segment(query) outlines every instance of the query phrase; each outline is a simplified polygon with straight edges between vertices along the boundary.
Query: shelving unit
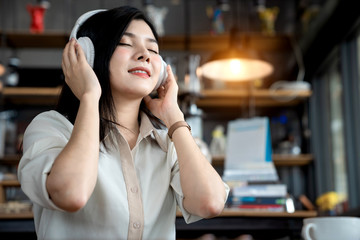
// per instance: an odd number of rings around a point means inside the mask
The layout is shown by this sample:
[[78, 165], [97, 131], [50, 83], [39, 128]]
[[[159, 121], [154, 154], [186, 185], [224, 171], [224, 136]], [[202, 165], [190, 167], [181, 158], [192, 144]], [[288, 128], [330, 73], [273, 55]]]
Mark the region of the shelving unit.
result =
[[[289, 101], [283, 101], [283, 99], [293, 95], [294, 91], [284, 90], [279, 90], [275, 92], [268, 89], [254, 89], [250, 91], [243, 89], [228, 89], [224, 90], [204, 89], [199, 95], [196, 101], [197, 106], [205, 111], [216, 112], [220, 110], [235, 108], [249, 104], [250, 99], [255, 107], [294, 107], [304, 102], [311, 96], [312, 92], [304, 90], [296, 92], [296, 97]], [[27, 107], [36, 106], [54, 106], [60, 93], [60, 87], [43, 88], [41, 87], [4, 87], [0, 92], [0, 104], [8, 104], [12, 106], [22, 105]], [[0, 46], [14, 49], [23, 48], [63, 48], [68, 41], [69, 34], [62, 32], [46, 32], [42, 34], [31, 34], [27, 32], [0, 32], [0, 39], [4, 39], [5, 41], [0, 42]], [[199, 35], [186, 37], [187, 36], [167, 36], [159, 38], [160, 49], [164, 50], [181, 51], [207, 51], [210, 49], [213, 51], [225, 49], [229, 47], [229, 35], [225, 34], [220, 36]], [[240, 34], [238, 40], [242, 42], [244, 48], [252, 49], [262, 51], [286, 51], [291, 49], [291, 40], [292, 36], [285, 35], [267, 36], [257, 33]], [[220, 218], [248, 217], [265, 218], [269, 217], [280, 218], [300, 218], [316, 216], [316, 212], [310, 211], [297, 211], [293, 213], [253, 212], [245, 212], [230, 210], [226, 210], [221, 214]], [[313, 160], [312, 154], [290, 155], [280, 155], [274, 154], [273, 159], [275, 166], [285, 166], [289, 167], [310, 165]], [[33, 219], [32, 212], [25, 212], [23, 213], [9, 213], [11, 214], [0, 213], [0, 219]], [[0, 165], [15, 165], [19, 163], [20, 155], [13, 155], [0, 158]], [[212, 161], [214, 167], [223, 167], [225, 157], [215, 157]], [[9, 186], [19, 186], [18, 181], [6, 182], [0, 182], [0, 191]]]

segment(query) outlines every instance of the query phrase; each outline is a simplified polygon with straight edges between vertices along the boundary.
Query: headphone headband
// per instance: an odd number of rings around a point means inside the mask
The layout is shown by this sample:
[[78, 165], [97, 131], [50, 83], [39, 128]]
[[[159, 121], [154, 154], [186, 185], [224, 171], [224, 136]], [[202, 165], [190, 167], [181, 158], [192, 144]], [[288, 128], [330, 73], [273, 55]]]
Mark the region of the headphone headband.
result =
[[79, 44], [82, 48], [84, 52], [86, 58], [90, 66], [93, 67], [95, 55], [95, 52], [93, 44], [90, 38], [88, 37], [81, 37], [77, 40], [77, 34], [78, 30], [80, 27], [87, 19], [96, 14], [103, 11], [107, 11], [104, 9], [100, 9], [98, 10], [93, 10], [85, 13], [80, 16], [76, 22], [71, 32], [70, 37], [70, 41], [72, 38], [76, 39]]
[[76, 35], [79, 28], [87, 19], [96, 14], [99, 12], [106, 11], [106, 9], [99, 9], [97, 10], [93, 10], [85, 13], [80, 16], [76, 22], [72, 30], [70, 35], [70, 39], [73, 38], [77, 39]]

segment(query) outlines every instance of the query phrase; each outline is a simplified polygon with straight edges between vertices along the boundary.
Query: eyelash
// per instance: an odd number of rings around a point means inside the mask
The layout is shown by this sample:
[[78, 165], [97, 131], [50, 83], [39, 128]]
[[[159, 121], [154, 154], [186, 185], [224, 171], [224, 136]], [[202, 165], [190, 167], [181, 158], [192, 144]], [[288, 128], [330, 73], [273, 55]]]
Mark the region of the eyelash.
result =
[[[118, 45], [123, 46], [130, 46], [130, 47], [133, 45], [124, 43], [118, 43]], [[147, 50], [150, 51], [156, 54], [158, 54], [158, 52], [154, 50], [150, 49]]]

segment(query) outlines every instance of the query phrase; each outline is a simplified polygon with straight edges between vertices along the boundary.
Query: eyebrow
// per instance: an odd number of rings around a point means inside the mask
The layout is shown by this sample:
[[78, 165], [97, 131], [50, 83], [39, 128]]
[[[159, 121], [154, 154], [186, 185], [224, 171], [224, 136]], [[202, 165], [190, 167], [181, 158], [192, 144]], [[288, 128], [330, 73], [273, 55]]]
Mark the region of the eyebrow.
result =
[[[135, 38], [137, 36], [135, 34], [127, 32], [126, 32], [122, 35], [127, 36], [131, 38]], [[153, 38], [146, 38], [147, 41], [150, 42], [158, 44], [157, 40]]]

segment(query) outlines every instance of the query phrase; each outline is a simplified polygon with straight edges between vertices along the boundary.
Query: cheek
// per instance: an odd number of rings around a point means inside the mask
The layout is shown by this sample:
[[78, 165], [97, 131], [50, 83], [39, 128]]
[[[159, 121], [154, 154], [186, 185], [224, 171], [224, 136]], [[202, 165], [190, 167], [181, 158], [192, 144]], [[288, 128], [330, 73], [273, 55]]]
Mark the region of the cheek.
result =
[[113, 61], [120, 62], [124, 62], [128, 60], [126, 60], [130, 55], [130, 54], [128, 50], [121, 48], [117, 48], [113, 54], [113, 55], [111, 60]]
[[159, 55], [155, 55], [157, 56], [153, 58], [153, 65], [155, 70], [156, 68], [157, 75], [159, 75], [161, 71], [162, 63], [161, 57]]
[[127, 55], [129, 54], [127, 51], [121, 50], [119, 49], [120, 48], [116, 49], [111, 58], [110, 63], [110, 72], [114, 72], [113, 73], [117, 72], [117, 73], [122, 70], [124, 66], [125, 67], [126, 62], [129, 62], [125, 59], [127, 59]]

